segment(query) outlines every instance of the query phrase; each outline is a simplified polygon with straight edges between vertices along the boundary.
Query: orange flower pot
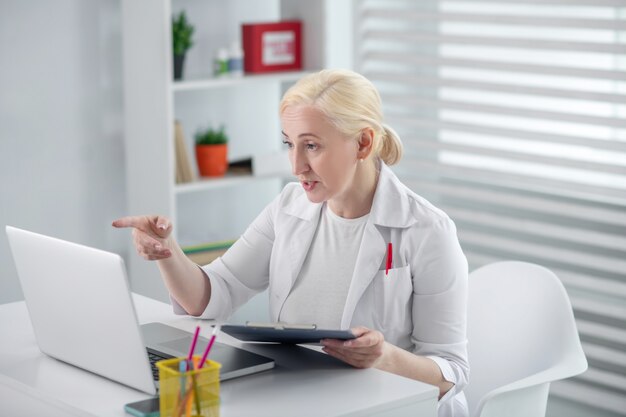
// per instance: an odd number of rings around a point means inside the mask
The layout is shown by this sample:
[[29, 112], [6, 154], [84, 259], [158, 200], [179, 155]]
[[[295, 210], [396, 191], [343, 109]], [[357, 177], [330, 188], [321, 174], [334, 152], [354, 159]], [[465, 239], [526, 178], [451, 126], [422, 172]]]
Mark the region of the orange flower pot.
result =
[[228, 167], [227, 154], [227, 144], [220, 144], [218, 145], [196, 145], [195, 149], [196, 153], [196, 159], [200, 176], [215, 177], [224, 175]]

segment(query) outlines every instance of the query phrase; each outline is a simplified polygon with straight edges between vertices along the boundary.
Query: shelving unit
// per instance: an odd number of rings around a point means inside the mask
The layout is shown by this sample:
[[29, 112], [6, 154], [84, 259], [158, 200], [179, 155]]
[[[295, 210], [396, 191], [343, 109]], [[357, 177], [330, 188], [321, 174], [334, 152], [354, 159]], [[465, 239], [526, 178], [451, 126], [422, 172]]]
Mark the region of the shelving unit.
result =
[[229, 77], [227, 76], [215, 78], [175, 81], [172, 85], [172, 92], [194, 91], [217, 88], [233, 86], [244, 84], [251, 84], [261, 82], [276, 81], [285, 82], [296, 81], [312, 71], [293, 71], [286, 72], [267, 74], [249, 75], [245, 75], [241, 77]]
[[231, 175], [227, 174], [226, 176], [220, 178], [212, 179], [203, 178], [192, 182], [176, 185], [175, 190], [176, 194], [194, 193], [199, 192], [234, 186], [250, 183], [262, 179], [249, 174], [241, 174]]
[[[184, 184], [175, 184], [175, 161], [173, 131], [174, 120], [179, 120], [183, 127], [190, 159], [195, 167], [192, 142], [195, 131], [210, 124], [216, 127], [223, 124], [229, 137], [229, 160], [276, 153], [281, 149], [280, 126], [278, 115], [279, 100], [286, 88], [307, 73], [328, 66], [346, 66], [344, 56], [351, 56], [351, 50], [338, 50], [337, 46], [345, 45], [345, 41], [337, 41], [337, 26], [327, 24], [338, 16], [350, 14], [351, 2], [291, 0], [122, 0], [122, 19], [125, 107], [125, 145], [128, 209], [128, 215], [157, 214], [167, 216], [172, 220], [176, 237], [182, 245], [194, 245], [237, 238], [268, 203], [278, 194], [284, 183], [282, 176], [229, 176], [219, 179], [203, 179]], [[304, 71], [215, 78], [211, 76], [213, 58], [218, 48], [226, 47], [239, 38], [241, 23], [277, 21], [296, 18], [303, 21]], [[194, 27], [194, 45], [187, 55], [183, 80], [174, 82], [172, 78], [171, 31], [171, 15], [184, 9]], [[129, 238], [129, 255], [127, 259], [133, 291], [166, 301], [167, 297], [154, 263], [145, 261], [136, 255]]]

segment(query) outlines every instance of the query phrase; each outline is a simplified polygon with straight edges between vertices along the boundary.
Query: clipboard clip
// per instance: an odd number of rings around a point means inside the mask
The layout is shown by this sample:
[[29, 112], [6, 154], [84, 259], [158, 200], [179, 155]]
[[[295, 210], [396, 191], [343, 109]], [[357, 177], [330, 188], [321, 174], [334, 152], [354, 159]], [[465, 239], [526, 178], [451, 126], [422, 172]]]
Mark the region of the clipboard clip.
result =
[[253, 322], [247, 321], [246, 324], [247, 327], [252, 327], [269, 328], [279, 330], [315, 330], [318, 326], [314, 324], [293, 324], [280, 322], [274, 323]]

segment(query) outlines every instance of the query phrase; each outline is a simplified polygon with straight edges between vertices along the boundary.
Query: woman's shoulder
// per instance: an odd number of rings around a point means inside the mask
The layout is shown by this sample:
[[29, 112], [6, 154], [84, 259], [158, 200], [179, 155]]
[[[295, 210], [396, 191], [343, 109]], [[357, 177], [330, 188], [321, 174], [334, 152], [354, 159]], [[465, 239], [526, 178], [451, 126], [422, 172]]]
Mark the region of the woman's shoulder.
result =
[[414, 215], [423, 220], [429, 220], [433, 222], [438, 222], [450, 220], [449, 216], [440, 208], [436, 206], [427, 199], [426, 198], [407, 188], [407, 195]]
[[417, 227], [423, 227], [427, 226], [432, 227], [443, 227], [441, 228], [455, 227], [453, 222], [445, 211], [435, 205], [426, 198], [409, 188], [405, 185], [401, 184], [402, 190], [408, 201], [408, 207], [413, 218], [415, 219]]
[[409, 229], [435, 227], [447, 229], [453, 228], [453, 223], [445, 212], [433, 204], [426, 198], [419, 194], [419, 190], [413, 190], [400, 180], [390, 168], [381, 162], [381, 168], [376, 192], [372, 209], [374, 222], [383, 226], [400, 227]]

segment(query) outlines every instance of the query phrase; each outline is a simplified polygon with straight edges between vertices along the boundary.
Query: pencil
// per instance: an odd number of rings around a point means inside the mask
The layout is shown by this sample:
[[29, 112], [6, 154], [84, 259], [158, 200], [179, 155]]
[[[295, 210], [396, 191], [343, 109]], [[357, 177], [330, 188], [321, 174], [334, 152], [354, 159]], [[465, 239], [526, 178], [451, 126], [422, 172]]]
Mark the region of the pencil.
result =
[[213, 330], [211, 338], [203, 355], [198, 369], [202, 369], [204, 365], [212, 347], [215, 341], [217, 334], [219, 331], [221, 327], [220, 325], [216, 325]]
[[[193, 356], [196, 346], [200, 330], [200, 326], [196, 326], [195, 334], [194, 334], [188, 355], [187, 365], [186, 369], [188, 370], [194, 371], [195, 369], [194, 365]], [[192, 379], [194, 394], [196, 413], [199, 415], [201, 411], [200, 408], [200, 399], [198, 395], [198, 391], [197, 384], [195, 376], [192, 375]]]
[[195, 334], [194, 334], [188, 355], [187, 362], [187, 370], [188, 372], [190, 368], [193, 364], [192, 359], [193, 361], [193, 356], [197, 342], [200, 330], [200, 326], [196, 326]]

